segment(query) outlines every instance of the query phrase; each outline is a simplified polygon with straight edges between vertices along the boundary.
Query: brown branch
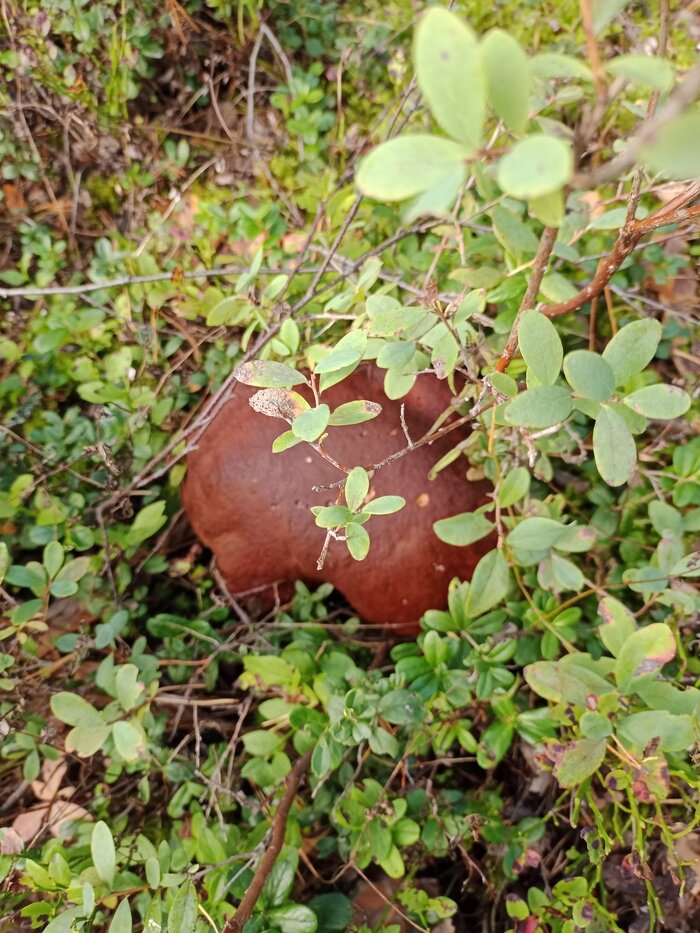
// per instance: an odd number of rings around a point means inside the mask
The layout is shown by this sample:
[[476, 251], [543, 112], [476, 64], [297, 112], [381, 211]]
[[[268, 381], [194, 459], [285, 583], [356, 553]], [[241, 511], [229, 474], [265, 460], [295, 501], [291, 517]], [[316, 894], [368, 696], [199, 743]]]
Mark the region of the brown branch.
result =
[[605, 102], [607, 98], [607, 89], [599, 51], [593, 26], [593, 18], [591, 6], [591, 0], [580, 0], [580, 7], [586, 39], [588, 56], [594, 76], [596, 95], [599, 101]]
[[525, 312], [534, 308], [539, 291], [558, 232], [555, 227], [546, 227], [543, 231], [527, 288], [515, 318], [506, 346], [494, 368], [496, 372], [504, 372], [514, 356], [518, 346], [518, 333], [520, 321]]
[[547, 317], [554, 317], [574, 311], [590, 300], [602, 293], [614, 274], [643, 237], [659, 227], [683, 221], [700, 216], [700, 206], [689, 208], [689, 204], [700, 195], [700, 182], [693, 182], [686, 187], [683, 192], [643, 220], [629, 220], [622, 228], [607, 260], [600, 263], [592, 281], [579, 291], [577, 295], [565, 302], [544, 306], [541, 310]]
[[224, 925], [222, 933], [240, 933], [249, 920], [266, 881], [272, 870], [284, 843], [287, 821], [289, 813], [300, 784], [307, 772], [311, 762], [311, 752], [306, 752], [294, 765], [285, 782], [285, 789], [272, 822], [272, 831], [270, 841], [250, 885], [233, 916]]

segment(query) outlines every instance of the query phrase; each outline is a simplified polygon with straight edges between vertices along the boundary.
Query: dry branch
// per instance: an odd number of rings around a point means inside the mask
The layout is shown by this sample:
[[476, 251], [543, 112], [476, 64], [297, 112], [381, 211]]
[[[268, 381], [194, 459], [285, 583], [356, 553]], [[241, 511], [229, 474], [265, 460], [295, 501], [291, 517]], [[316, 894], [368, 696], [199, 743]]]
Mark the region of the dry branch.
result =
[[272, 822], [272, 831], [269, 844], [250, 885], [233, 916], [225, 924], [222, 933], [240, 933], [250, 918], [266, 881], [270, 874], [284, 843], [288, 815], [299, 787], [308, 770], [311, 759], [311, 752], [306, 752], [294, 765], [286, 780], [285, 789]]

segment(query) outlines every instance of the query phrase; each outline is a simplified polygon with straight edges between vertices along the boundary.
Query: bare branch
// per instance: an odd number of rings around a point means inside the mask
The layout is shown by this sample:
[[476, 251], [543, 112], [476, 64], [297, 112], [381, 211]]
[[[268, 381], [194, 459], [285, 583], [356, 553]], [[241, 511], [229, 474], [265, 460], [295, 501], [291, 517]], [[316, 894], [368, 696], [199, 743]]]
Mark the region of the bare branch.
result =
[[527, 288], [517, 313], [506, 345], [495, 367], [495, 372], [504, 372], [513, 358], [518, 346], [518, 333], [520, 321], [525, 312], [534, 308], [541, 283], [545, 273], [558, 231], [553, 227], [546, 227], [543, 231]]
[[242, 933], [243, 928], [250, 918], [266, 881], [272, 870], [284, 843], [288, 816], [300, 785], [309, 768], [311, 760], [311, 752], [307, 752], [294, 765], [285, 782], [285, 789], [272, 822], [271, 838], [250, 885], [233, 916], [224, 925], [222, 933]]

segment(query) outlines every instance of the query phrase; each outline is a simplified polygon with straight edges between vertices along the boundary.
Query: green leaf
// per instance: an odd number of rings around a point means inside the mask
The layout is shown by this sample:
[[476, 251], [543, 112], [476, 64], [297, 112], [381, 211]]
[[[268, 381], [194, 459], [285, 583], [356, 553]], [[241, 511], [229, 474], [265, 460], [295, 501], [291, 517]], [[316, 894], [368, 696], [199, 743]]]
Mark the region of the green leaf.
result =
[[599, 33], [606, 26], [629, 4], [630, 0], [592, 0], [593, 27], [595, 34]]
[[507, 536], [507, 541], [509, 545], [520, 550], [530, 550], [539, 551], [551, 548], [566, 532], [567, 526], [555, 520], [543, 517], [532, 517], [521, 520]]
[[52, 711], [56, 717], [70, 725], [76, 726], [68, 734], [65, 741], [65, 747], [68, 752], [75, 750], [82, 757], [88, 757], [100, 749], [110, 734], [110, 727], [105, 723], [100, 714], [91, 704], [76, 694], [61, 692], [53, 696], [50, 703]]
[[642, 160], [646, 166], [654, 171], [661, 172], [669, 178], [676, 178], [681, 180], [700, 177], [700, 111], [696, 109], [686, 112], [671, 122], [660, 128], [653, 142], [642, 151]]
[[697, 715], [700, 708], [700, 690], [690, 686], [682, 690], [665, 681], [651, 680], [646, 677], [639, 680], [634, 687], [635, 692], [647, 706], [653, 709], [664, 709], [675, 714]]
[[50, 594], [56, 598], [64, 598], [72, 596], [79, 591], [78, 584], [70, 580], [54, 580], [49, 587]]
[[676, 656], [676, 643], [672, 630], [664, 623], [653, 623], [632, 633], [625, 641], [621, 648], [616, 661], [615, 674], [618, 685], [625, 689], [629, 689], [630, 682], [637, 677], [657, 671]]
[[123, 898], [120, 902], [114, 914], [108, 929], [108, 933], [132, 933], [133, 926], [132, 923], [132, 916], [130, 906], [127, 898]]
[[521, 500], [529, 493], [531, 478], [529, 470], [525, 467], [516, 467], [509, 471], [503, 479], [498, 489], [498, 498], [501, 508], [508, 508]]
[[312, 510], [316, 518], [316, 525], [323, 528], [335, 528], [339, 526], [344, 526], [352, 517], [350, 510], [343, 506], [336, 505], [325, 507], [314, 507]]
[[384, 382], [384, 391], [388, 398], [394, 400], [401, 398], [408, 394], [415, 384], [416, 376], [416, 372], [403, 373], [398, 370], [390, 369], [386, 371]]
[[44, 548], [42, 561], [49, 578], [54, 578], [63, 565], [64, 559], [64, 550], [62, 545], [57, 541], [50, 541]]
[[598, 611], [603, 623], [598, 627], [598, 633], [604, 645], [613, 656], [617, 657], [626, 641], [637, 629], [637, 624], [633, 615], [623, 604], [613, 597], [605, 597], [599, 602]]
[[659, 420], [670, 420], [681, 416], [689, 409], [691, 401], [686, 392], [675, 386], [658, 384], [644, 387], [632, 393], [624, 398], [624, 403], [635, 412], [649, 418]]
[[460, 547], [469, 545], [483, 538], [494, 530], [494, 524], [479, 513], [465, 512], [438, 521], [433, 524], [433, 529], [437, 537], [445, 543]]
[[179, 888], [168, 913], [167, 933], [194, 933], [197, 920], [197, 896], [194, 884], [188, 880]]
[[378, 714], [391, 724], [412, 725], [417, 726], [422, 724], [425, 720], [427, 713], [423, 700], [418, 693], [405, 689], [397, 689], [389, 692], [380, 699], [378, 707]]
[[137, 705], [144, 691], [144, 685], [139, 680], [140, 673], [138, 668], [135, 664], [130, 663], [118, 666], [115, 676], [116, 697], [124, 710], [129, 711]]
[[376, 402], [365, 400], [355, 400], [338, 406], [331, 414], [328, 422], [329, 426], [339, 426], [359, 424], [377, 417], [382, 412], [382, 406]]
[[571, 561], [553, 552], [540, 562], [537, 578], [540, 585], [543, 589], [556, 592], [569, 591], [579, 591], [584, 586], [584, 579], [582, 571]]
[[142, 508], [136, 516], [127, 534], [127, 545], [132, 546], [137, 546], [150, 537], [166, 524], [167, 520], [165, 513], [166, 504], [164, 500], [159, 500]]
[[586, 81], [592, 83], [594, 82], [594, 76], [590, 68], [578, 58], [555, 52], [542, 52], [534, 56], [530, 62], [533, 73], [544, 79], [569, 79]]
[[524, 133], [528, 120], [530, 103], [531, 75], [528, 58], [518, 41], [508, 33], [497, 28], [489, 32], [481, 42], [481, 52], [485, 73], [489, 100], [496, 113], [504, 122], [508, 128], [519, 134]]
[[671, 88], [674, 83], [674, 72], [668, 61], [658, 57], [640, 54], [628, 54], [615, 57], [606, 63], [607, 69], [616, 76], [623, 78], [635, 86], [663, 92]]
[[309, 905], [317, 916], [320, 928], [325, 933], [342, 933], [351, 927], [353, 916], [353, 905], [345, 895], [335, 892], [318, 895], [311, 900]]
[[565, 748], [560, 761], [553, 767], [553, 772], [561, 787], [575, 787], [596, 772], [603, 762], [607, 744], [605, 738], [596, 739], [583, 737], [572, 742]]
[[321, 374], [335, 372], [359, 363], [365, 351], [367, 342], [366, 332], [357, 330], [352, 331], [341, 338], [331, 352], [327, 355], [316, 365], [314, 370], [316, 374]]
[[604, 405], [595, 423], [593, 434], [594, 457], [599, 474], [607, 484], [614, 487], [622, 485], [628, 481], [636, 465], [637, 459], [637, 451], [633, 436], [623, 419], [615, 412]]
[[361, 467], [355, 467], [348, 475], [346, 480], [344, 492], [348, 508], [352, 511], [357, 511], [362, 504], [369, 491], [370, 481], [367, 472]]
[[588, 738], [595, 739], [607, 738], [612, 732], [612, 723], [608, 717], [600, 713], [588, 710], [582, 714], [580, 721], [580, 726], [582, 734]]
[[479, 147], [485, 112], [485, 78], [475, 35], [463, 19], [443, 8], [433, 7], [422, 16], [414, 33], [413, 57], [417, 83], [426, 102], [437, 122], [447, 134], [471, 148]]
[[70, 560], [62, 566], [56, 577], [56, 582], [71, 581], [78, 582], [89, 572], [92, 560], [89, 556], [82, 556]]
[[112, 726], [112, 738], [116, 749], [119, 754], [125, 761], [130, 762], [136, 761], [144, 755], [146, 748], [142, 731], [137, 726], [130, 722], [126, 721], [117, 721]]
[[541, 661], [525, 666], [524, 671], [525, 679], [533, 691], [543, 698], [556, 703], [564, 702], [585, 708], [588, 695], [601, 696], [613, 691], [612, 685], [593, 671], [573, 663], [564, 664], [560, 661]]
[[306, 378], [291, 367], [281, 363], [261, 360], [252, 360], [237, 367], [233, 374], [238, 381], [249, 386], [264, 388], [286, 388], [306, 383]]
[[324, 433], [328, 425], [330, 414], [329, 405], [322, 403], [315, 408], [312, 408], [302, 412], [294, 418], [291, 429], [294, 435], [302, 440], [309, 442], [314, 442]]
[[521, 318], [518, 330], [518, 338], [521, 354], [528, 367], [540, 384], [544, 386], [549, 386], [555, 383], [561, 369], [563, 356], [562, 342], [555, 327], [549, 319], [537, 311], [526, 311]]
[[46, 572], [44, 567], [36, 562], [32, 561], [30, 565], [25, 566], [14, 564], [7, 571], [5, 575], [6, 581], [15, 586], [28, 588], [34, 591], [42, 592], [48, 582]]
[[585, 350], [576, 350], [566, 355], [564, 362], [564, 374], [573, 391], [586, 398], [601, 402], [605, 401], [611, 397], [615, 387], [615, 377], [611, 367], [602, 356], [594, 352]]
[[644, 319], [627, 325], [619, 330], [605, 348], [602, 355], [604, 360], [609, 364], [614, 373], [616, 386], [623, 385], [633, 376], [641, 372], [653, 358], [662, 335], [662, 328], [658, 321], [651, 319]]
[[415, 844], [420, 839], [421, 831], [421, 827], [413, 820], [407, 817], [403, 817], [393, 824], [391, 828], [392, 837], [396, 845], [403, 847]]
[[59, 692], [51, 697], [50, 706], [54, 715], [63, 722], [72, 725], [76, 725], [90, 717], [96, 717], [102, 721], [98, 711], [86, 700], [77, 694], [68, 692]]
[[536, 253], [539, 241], [532, 228], [513, 213], [500, 205], [496, 205], [491, 212], [494, 233], [496, 237], [506, 250], [517, 256], [524, 254], [532, 255]]
[[[156, 856], [151, 856], [146, 859], [144, 866], [145, 868], [146, 879], [150, 887], [155, 890], [160, 884], [161, 874], [160, 864]], [[149, 930], [147, 924], [144, 929]]]
[[76, 928], [76, 921], [84, 916], [83, 907], [81, 906], [69, 908], [61, 913], [48, 923], [44, 928], [43, 933], [72, 933]]
[[653, 500], [649, 505], [648, 511], [650, 519], [654, 528], [658, 535], [662, 537], [667, 534], [675, 536], [682, 536], [684, 529], [684, 520], [682, 515], [678, 510], [666, 503], [659, 500]]
[[274, 930], [278, 930], [282, 933], [316, 933], [318, 922], [315, 913], [308, 907], [296, 904], [289, 904], [269, 911], [266, 916]]
[[347, 546], [350, 553], [354, 559], [359, 561], [364, 560], [368, 553], [370, 546], [370, 539], [366, 530], [360, 525], [353, 522], [346, 527]]
[[232, 325], [240, 322], [246, 315], [246, 302], [238, 295], [233, 295], [222, 299], [218, 301], [207, 311], [206, 320], [207, 325], [211, 327], [217, 327], [222, 324]]
[[8, 568], [10, 565], [10, 557], [7, 545], [4, 541], [0, 541], [0, 585], [4, 581]]
[[386, 515], [395, 513], [405, 506], [406, 500], [400, 496], [383, 496], [371, 501], [363, 506], [362, 510], [364, 514], [377, 515]]
[[506, 193], [521, 199], [540, 197], [562, 188], [571, 178], [573, 171], [573, 156], [570, 146], [562, 140], [552, 136], [537, 134], [518, 142], [499, 162], [496, 176], [499, 187]]
[[414, 357], [416, 349], [415, 343], [402, 340], [386, 342], [381, 348], [377, 357], [377, 365], [381, 368], [395, 368], [402, 369], [410, 364]]
[[100, 879], [111, 888], [114, 879], [116, 867], [116, 851], [112, 834], [106, 822], [100, 820], [94, 825], [91, 837], [91, 853], [94, 866]]
[[673, 565], [671, 569], [671, 575], [676, 576], [695, 578], [700, 576], [700, 552], [696, 551], [687, 555]]
[[560, 190], [544, 195], [528, 199], [529, 210], [530, 214], [547, 226], [558, 228], [562, 225], [565, 217], [565, 205], [563, 192]]
[[274, 865], [265, 883], [262, 894], [262, 901], [268, 907], [281, 907], [291, 892], [293, 885], [298, 863], [298, 857], [296, 851], [290, 849], [284, 856], [280, 857]]
[[268, 757], [280, 749], [284, 744], [284, 738], [277, 734], [266, 730], [254, 730], [243, 735], [242, 740], [245, 749], [251, 755], [264, 757]]
[[527, 389], [506, 405], [504, 410], [505, 418], [508, 423], [533, 429], [541, 429], [553, 426], [562, 422], [568, 417], [572, 410], [573, 406], [571, 395], [568, 389], [560, 386], [545, 385]]
[[617, 721], [616, 733], [620, 739], [634, 751], [643, 751], [653, 739], [660, 739], [658, 747], [661, 752], [675, 752], [684, 751], [695, 743], [695, 733], [690, 715], [675, 715], [665, 710], [656, 710], [639, 711]]
[[459, 187], [466, 177], [466, 159], [470, 153], [454, 141], [426, 134], [405, 134], [379, 146], [361, 160], [356, 176], [356, 185], [363, 195], [382, 201], [399, 201], [414, 197], [432, 188], [446, 179]]
[[281, 453], [303, 442], [301, 438], [295, 436], [293, 432], [289, 430], [280, 435], [273, 441], [272, 448], [272, 453]]
[[476, 618], [484, 613], [502, 601], [507, 594], [510, 586], [510, 572], [505, 558], [501, 551], [494, 549], [481, 558], [474, 571], [469, 587], [464, 608], [464, 612], [467, 618]]
[[576, 296], [578, 292], [576, 286], [563, 274], [555, 271], [547, 274], [543, 277], [540, 287], [540, 292], [549, 302], [564, 302], [569, 300]]

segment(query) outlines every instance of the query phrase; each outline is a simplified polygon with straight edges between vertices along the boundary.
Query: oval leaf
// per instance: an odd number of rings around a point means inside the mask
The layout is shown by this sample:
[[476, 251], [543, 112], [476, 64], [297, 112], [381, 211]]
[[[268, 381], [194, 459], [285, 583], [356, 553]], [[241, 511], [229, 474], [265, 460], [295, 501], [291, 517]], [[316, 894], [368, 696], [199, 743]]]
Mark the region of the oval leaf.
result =
[[519, 134], [524, 132], [527, 124], [530, 103], [531, 75], [528, 57], [516, 39], [502, 30], [494, 29], [488, 33], [481, 43], [481, 52], [485, 70], [489, 101], [496, 113], [510, 129]]
[[361, 505], [368, 494], [370, 483], [368, 473], [361, 467], [356, 467], [348, 474], [345, 485], [345, 496], [348, 508], [352, 511], [356, 511]]
[[635, 467], [637, 459], [637, 452], [634, 439], [623, 419], [608, 407], [603, 406], [594, 426], [593, 437], [594, 457], [599, 474], [607, 484], [614, 487], [622, 485], [628, 481]]
[[445, 543], [456, 546], [467, 546], [483, 538], [493, 530], [494, 525], [480, 513], [467, 512], [434, 522], [433, 529], [437, 537]]
[[568, 389], [560, 386], [551, 386], [547, 385], [529, 389], [520, 394], [505, 407], [505, 418], [508, 423], [534, 429], [540, 429], [550, 427], [563, 422], [571, 412], [573, 407], [571, 395]]
[[628, 687], [631, 680], [658, 670], [675, 657], [676, 645], [672, 630], [664, 623], [652, 623], [630, 635], [620, 649], [615, 668], [615, 674], [618, 685]]
[[476, 566], [470, 583], [464, 608], [465, 615], [469, 618], [475, 618], [481, 615], [499, 603], [505, 598], [510, 586], [510, 572], [504, 556], [501, 551], [494, 549], [483, 557]]
[[308, 442], [315, 442], [324, 432], [328, 424], [330, 416], [330, 409], [325, 403], [321, 403], [318, 407], [301, 412], [294, 420], [292, 424], [292, 431], [295, 436]]
[[624, 403], [635, 412], [651, 419], [668, 420], [682, 416], [689, 409], [691, 402], [686, 392], [676, 386], [668, 385], [650, 385], [636, 391], [625, 397]]
[[599, 739], [582, 737], [572, 742], [566, 747], [560, 760], [554, 767], [553, 772], [561, 787], [575, 787], [596, 772], [604, 760], [606, 748], [606, 738]]
[[653, 358], [661, 338], [662, 330], [661, 325], [657, 321], [650, 319], [644, 319], [627, 325], [619, 330], [605, 348], [602, 355], [604, 360], [609, 364], [614, 373], [616, 386], [622, 385], [635, 375], [641, 372]]
[[549, 319], [537, 311], [527, 311], [522, 315], [518, 330], [518, 339], [521, 353], [528, 367], [540, 384], [547, 386], [554, 384], [561, 369], [563, 357], [563, 349], [561, 340], [555, 327]]
[[417, 83], [428, 106], [439, 125], [452, 137], [471, 147], [477, 147], [480, 142], [485, 110], [485, 78], [475, 35], [462, 18], [442, 8], [434, 7], [425, 13], [415, 30], [413, 54]]
[[238, 381], [249, 386], [264, 388], [274, 388], [278, 387], [285, 388], [305, 383], [306, 379], [294, 369], [284, 364], [270, 361], [252, 360], [238, 367], [233, 374]]
[[539, 133], [517, 143], [499, 162], [497, 174], [497, 183], [503, 191], [515, 197], [523, 199], [539, 197], [561, 189], [570, 180], [573, 170], [573, 156], [570, 146], [562, 140]]
[[365, 196], [385, 201], [398, 201], [413, 197], [433, 187], [445, 178], [458, 179], [460, 185], [466, 176], [465, 160], [469, 154], [463, 147], [454, 141], [426, 134], [406, 134], [379, 146], [361, 161], [356, 176], [356, 186]]
[[111, 831], [106, 823], [100, 819], [94, 826], [91, 838], [91, 853], [94, 866], [101, 880], [110, 887], [114, 879], [116, 867], [116, 851]]
[[564, 360], [564, 373], [568, 383], [577, 394], [589, 399], [602, 402], [610, 398], [615, 388], [615, 377], [611, 367], [602, 356], [594, 352], [585, 350], [577, 350], [568, 354]]

